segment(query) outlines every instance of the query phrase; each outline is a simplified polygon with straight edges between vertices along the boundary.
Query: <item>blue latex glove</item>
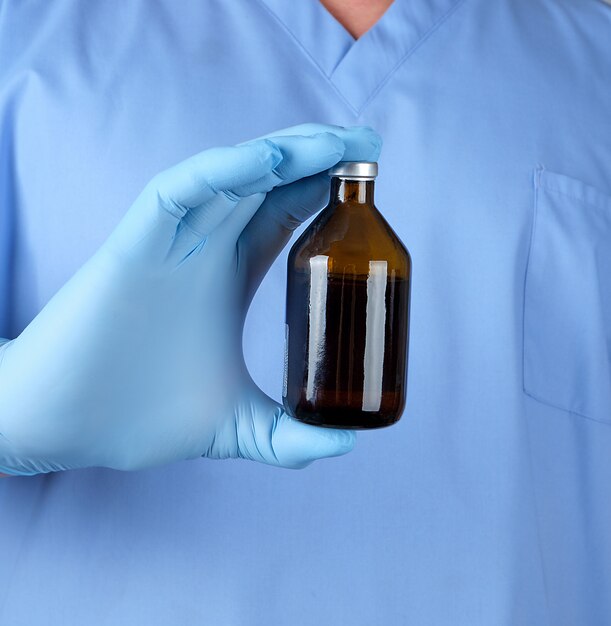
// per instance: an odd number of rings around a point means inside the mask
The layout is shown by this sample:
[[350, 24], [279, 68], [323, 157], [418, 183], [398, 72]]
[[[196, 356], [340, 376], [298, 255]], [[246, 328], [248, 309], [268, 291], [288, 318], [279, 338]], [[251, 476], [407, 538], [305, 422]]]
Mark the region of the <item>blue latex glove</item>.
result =
[[377, 160], [381, 140], [370, 128], [347, 128], [309, 124], [287, 129], [234, 147], [213, 147], [157, 175], [146, 187], [104, 244], [50, 301], [19, 337], [0, 346], [0, 470], [12, 474], [29, 474], [90, 466], [135, 469], [196, 457], [249, 459], [297, 469], [319, 458], [343, 454], [354, 446], [353, 432], [318, 428], [293, 420], [252, 382], [242, 355], [242, 332], [247, 310], [260, 281], [296, 226], [321, 207], [328, 192], [328, 178], [321, 172], [340, 160]]

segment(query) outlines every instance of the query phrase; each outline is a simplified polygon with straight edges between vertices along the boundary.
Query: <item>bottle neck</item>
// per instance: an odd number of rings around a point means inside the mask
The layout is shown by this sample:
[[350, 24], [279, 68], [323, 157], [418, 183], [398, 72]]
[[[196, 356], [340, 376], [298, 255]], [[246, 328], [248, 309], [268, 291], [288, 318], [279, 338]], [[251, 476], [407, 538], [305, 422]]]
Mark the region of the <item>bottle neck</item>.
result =
[[330, 203], [334, 205], [346, 203], [353, 204], [373, 205], [374, 197], [374, 180], [361, 180], [331, 177]]

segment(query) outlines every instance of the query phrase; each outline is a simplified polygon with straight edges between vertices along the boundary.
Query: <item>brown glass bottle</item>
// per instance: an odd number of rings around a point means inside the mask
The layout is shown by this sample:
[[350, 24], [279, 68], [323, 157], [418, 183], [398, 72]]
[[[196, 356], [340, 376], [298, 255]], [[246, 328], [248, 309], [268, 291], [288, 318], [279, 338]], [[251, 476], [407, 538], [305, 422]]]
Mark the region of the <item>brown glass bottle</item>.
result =
[[411, 261], [408, 251], [374, 205], [374, 180], [377, 173], [377, 163], [341, 162], [329, 170], [331, 177], [330, 202], [292, 247], [288, 259], [285, 367], [283, 397], [284, 407], [290, 415], [305, 422], [322, 426], [360, 429], [387, 426], [398, 421], [405, 406], [409, 323]]

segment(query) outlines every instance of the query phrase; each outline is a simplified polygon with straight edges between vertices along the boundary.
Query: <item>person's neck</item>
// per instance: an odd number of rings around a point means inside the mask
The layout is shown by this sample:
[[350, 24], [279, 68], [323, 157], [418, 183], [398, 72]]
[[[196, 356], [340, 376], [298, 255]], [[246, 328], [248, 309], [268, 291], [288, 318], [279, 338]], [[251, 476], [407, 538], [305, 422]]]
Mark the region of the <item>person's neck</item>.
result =
[[359, 38], [377, 22], [388, 8], [392, 4], [393, 0], [320, 0], [325, 7], [344, 27], [355, 39]]

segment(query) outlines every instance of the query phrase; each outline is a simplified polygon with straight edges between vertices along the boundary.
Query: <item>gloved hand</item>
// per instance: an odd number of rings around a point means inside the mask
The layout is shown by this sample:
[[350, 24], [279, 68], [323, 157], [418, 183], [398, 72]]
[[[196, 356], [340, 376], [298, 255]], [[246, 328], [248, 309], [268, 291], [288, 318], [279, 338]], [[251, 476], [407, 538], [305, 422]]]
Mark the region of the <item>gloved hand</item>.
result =
[[354, 446], [353, 432], [319, 428], [293, 420], [254, 384], [246, 368], [242, 350], [242, 333], [247, 309], [259, 283], [297, 225], [325, 203], [329, 180], [322, 172], [340, 160], [377, 160], [381, 140], [371, 129], [306, 124], [236, 146], [209, 149], [155, 176], [96, 254], [57, 293], [18, 338], [0, 346], [0, 471], [11, 474], [30, 474], [91, 466], [134, 469], [203, 456], [211, 458], [244, 458], [297, 469], [319, 458], [343, 454]]

